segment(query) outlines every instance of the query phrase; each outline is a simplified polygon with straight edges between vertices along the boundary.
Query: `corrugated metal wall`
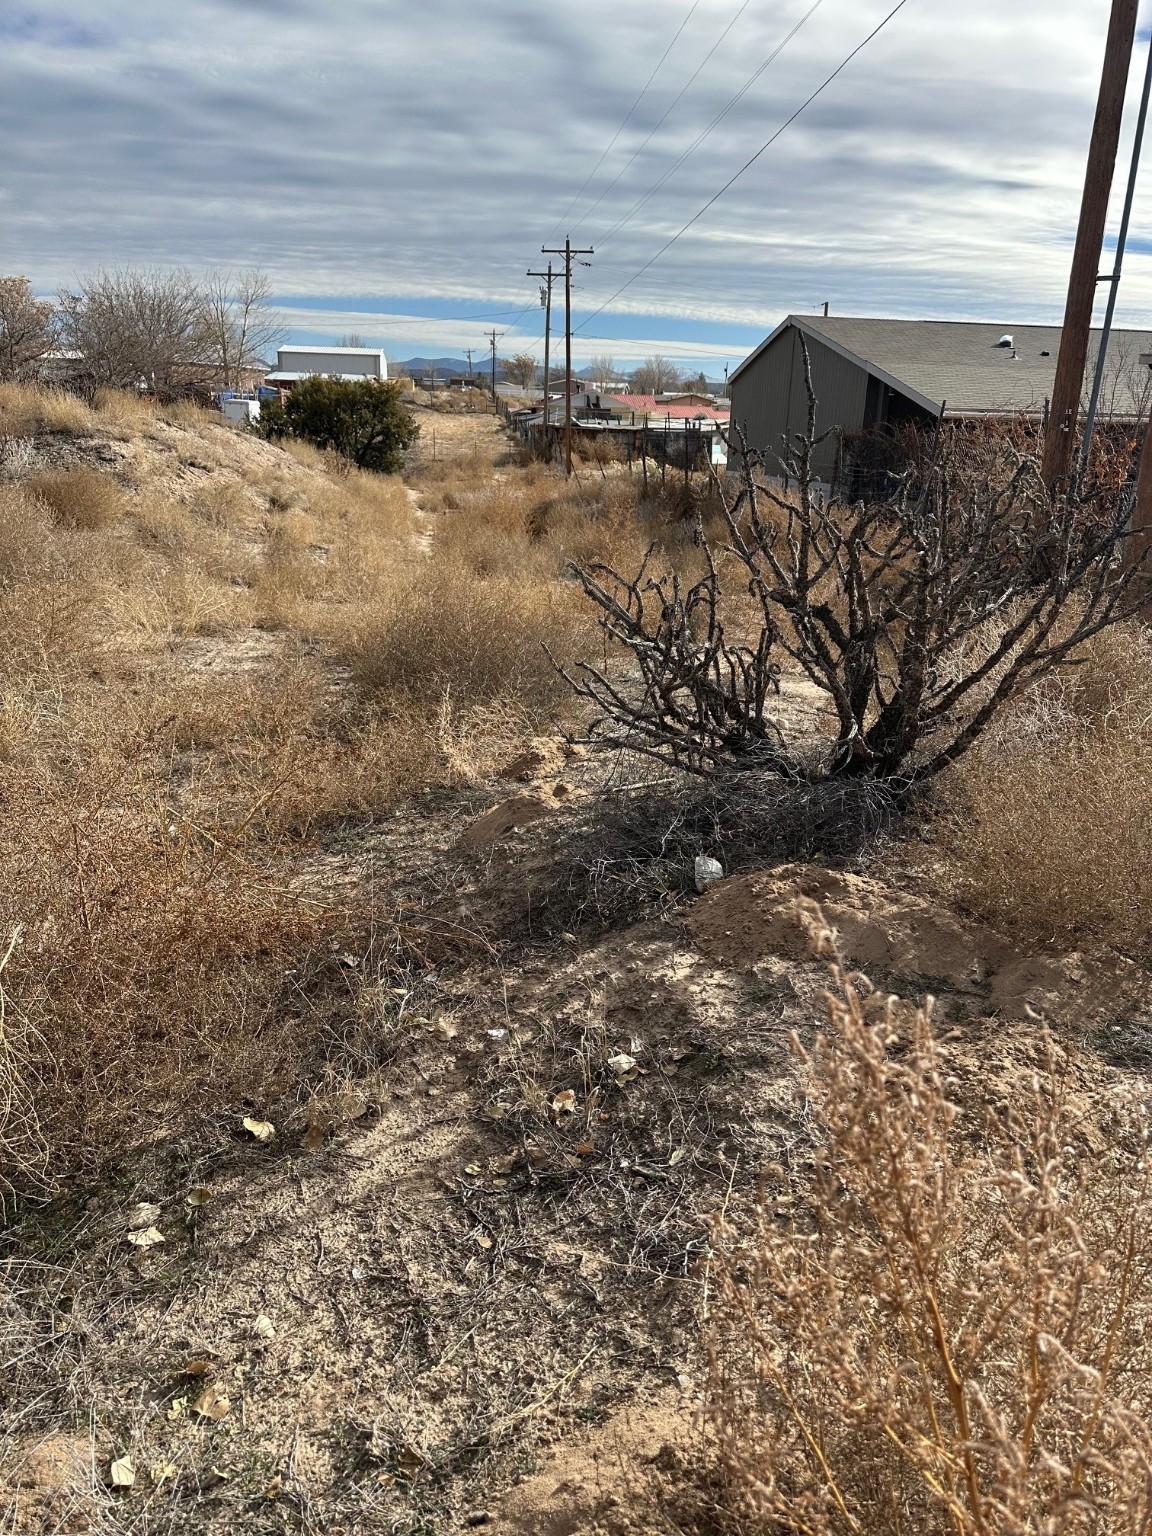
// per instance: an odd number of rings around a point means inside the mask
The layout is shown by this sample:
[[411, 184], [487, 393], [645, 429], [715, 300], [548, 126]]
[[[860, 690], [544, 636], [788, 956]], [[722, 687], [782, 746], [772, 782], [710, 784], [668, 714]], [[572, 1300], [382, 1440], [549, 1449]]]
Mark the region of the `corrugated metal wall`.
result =
[[338, 350], [328, 353], [295, 351], [291, 347], [279, 349], [279, 368], [286, 372], [315, 373], [324, 375], [362, 373], [367, 377], [387, 377], [386, 366], [383, 358], [378, 359], [371, 356], [351, 356]]
[[[808, 406], [799, 331], [793, 326], [784, 331], [731, 385], [732, 423], [744, 432], [751, 447], [779, 454], [784, 440], [806, 429]], [[835, 425], [852, 432], [863, 428], [868, 373], [810, 336], [807, 340], [814, 392], [817, 400], [816, 425], [818, 434]], [[832, 480], [839, 445], [832, 438], [818, 448], [813, 469], [822, 480]]]

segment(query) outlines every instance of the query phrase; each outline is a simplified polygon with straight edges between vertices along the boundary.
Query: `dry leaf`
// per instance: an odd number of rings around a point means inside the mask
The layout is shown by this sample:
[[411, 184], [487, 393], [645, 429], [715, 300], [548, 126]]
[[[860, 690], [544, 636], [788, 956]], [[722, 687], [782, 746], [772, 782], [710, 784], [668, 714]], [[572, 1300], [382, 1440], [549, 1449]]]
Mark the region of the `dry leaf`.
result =
[[581, 1157], [591, 1155], [594, 1150], [594, 1143], [590, 1140], [586, 1140], [576, 1145], [575, 1150], [576, 1155]]
[[661, 1070], [665, 1076], [671, 1077], [677, 1074], [679, 1069], [678, 1064], [674, 1062], [662, 1064]]
[[210, 1188], [202, 1186], [192, 1187], [186, 1198], [186, 1203], [193, 1207], [200, 1207], [206, 1204], [211, 1198], [213, 1193]]
[[478, 1176], [483, 1172], [480, 1164], [473, 1162], [465, 1166], [464, 1172], [471, 1176]]
[[283, 1488], [283, 1478], [280, 1474], [276, 1474], [266, 1486], [264, 1492], [264, 1496], [271, 1500], [278, 1498]]
[[487, 1250], [492, 1248], [493, 1244], [491, 1238], [486, 1235], [482, 1234], [477, 1236], [476, 1241], [481, 1248]]
[[230, 1401], [222, 1387], [214, 1385], [204, 1389], [193, 1405], [194, 1411], [202, 1417], [218, 1422], [228, 1414], [231, 1406]]
[[165, 1462], [152, 1465], [149, 1469], [149, 1476], [154, 1485], [158, 1487], [166, 1481], [175, 1477], [178, 1472], [178, 1465], [172, 1462]]
[[214, 1361], [208, 1358], [200, 1357], [193, 1357], [183, 1366], [182, 1375], [197, 1377], [209, 1374], [214, 1368]]
[[620, 1052], [608, 1058], [607, 1064], [612, 1072], [618, 1076], [625, 1074], [636, 1068], [637, 1064], [635, 1058], [623, 1052]]
[[143, 1230], [128, 1232], [127, 1241], [140, 1248], [147, 1248], [165, 1242], [164, 1237], [155, 1226], [149, 1226]]
[[173, 1401], [166, 1413], [166, 1418], [173, 1423], [183, 1417], [186, 1413], [188, 1400], [186, 1396], [180, 1396]]
[[676, 1166], [682, 1160], [685, 1155], [685, 1149], [681, 1147], [673, 1151], [669, 1159], [669, 1166]]
[[555, 1095], [552, 1101], [552, 1108], [557, 1114], [574, 1113], [576, 1108], [576, 1095], [574, 1090], [564, 1090]]
[[483, 1112], [485, 1117], [494, 1120], [500, 1120], [504, 1118], [507, 1112], [507, 1107], [500, 1104], [493, 1104], [486, 1107]]
[[111, 1486], [119, 1488], [129, 1488], [133, 1486], [135, 1481], [135, 1472], [131, 1456], [126, 1454], [122, 1457], [112, 1461], [110, 1466], [109, 1479]]
[[[505, 1155], [492, 1158], [489, 1165], [492, 1172], [502, 1175], [510, 1173], [521, 1161], [522, 1154], [519, 1148], [514, 1148], [511, 1152]], [[533, 1151], [529, 1150], [528, 1157], [532, 1156]]]
[[130, 1231], [138, 1231], [154, 1226], [162, 1214], [160, 1204], [142, 1202], [135, 1207], [129, 1215], [128, 1224]]
[[261, 1338], [270, 1339], [275, 1336], [275, 1326], [271, 1318], [261, 1312], [254, 1321], [254, 1330]]
[[307, 1129], [301, 1141], [302, 1148], [309, 1153], [314, 1153], [321, 1149], [325, 1143], [326, 1135], [324, 1128], [318, 1124], [310, 1124]]
[[243, 1126], [259, 1143], [266, 1144], [272, 1140], [276, 1133], [276, 1128], [271, 1122], [258, 1120], [248, 1117], [244, 1117]]
[[458, 1028], [448, 1019], [438, 1018], [433, 1024], [430, 1032], [437, 1039], [443, 1042], [450, 1041], [458, 1035]]

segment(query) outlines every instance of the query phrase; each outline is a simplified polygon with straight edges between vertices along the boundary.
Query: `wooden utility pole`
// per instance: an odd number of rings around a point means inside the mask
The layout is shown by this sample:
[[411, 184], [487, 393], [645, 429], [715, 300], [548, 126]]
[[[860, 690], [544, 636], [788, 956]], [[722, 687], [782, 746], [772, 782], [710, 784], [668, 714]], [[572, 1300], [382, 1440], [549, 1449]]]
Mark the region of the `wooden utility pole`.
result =
[[554, 254], [563, 255], [565, 259], [565, 465], [568, 477], [572, 475], [572, 386], [571, 350], [572, 330], [571, 294], [572, 257], [595, 254], [592, 248], [574, 249], [568, 237], [563, 248], [542, 248], [542, 254]]
[[494, 408], [497, 400], [496, 381], [497, 353], [497, 333], [494, 328], [490, 334], [489, 343], [491, 351], [491, 396]]
[[[554, 276], [552, 263], [549, 261], [546, 272], [530, 271], [525, 275], [538, 277], [546, 279], [546, 286], [542, 291], [542, 300], [545, 310], [545, 325], [543, 379], [543, 433], [545, 444], [549, 443], [550, 409], [549, 393], [550, 383], [550, 343], [552, 288]], [[549, 459], [552, 454], [549, 447]]]
[[1042, 464], [1043, 478], [1048, 485], [1069, 474], [1085, 370], [1098, 273], [1137, 18], [1138, 0], [1113, 0], [1100, 88], [1089, 153]]

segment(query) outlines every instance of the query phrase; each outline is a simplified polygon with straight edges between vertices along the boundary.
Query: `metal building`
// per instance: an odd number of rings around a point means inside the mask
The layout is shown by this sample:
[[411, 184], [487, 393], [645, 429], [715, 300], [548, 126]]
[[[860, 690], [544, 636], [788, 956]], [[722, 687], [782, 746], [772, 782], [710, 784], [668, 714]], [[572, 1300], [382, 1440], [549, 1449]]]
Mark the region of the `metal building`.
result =
[[278, 349], [276, 369], [267, 375], [266, 383], [289, 388], [304, 378], [319, 375], [350, 381], [370, 380], [380, 382], [387, 380], [388, 374], [385, 353], [381, 349], [307, 346], [289, 346]]
[[[1047, 326], [789, 315], [730, 376], [731, 420], [752, 447], [774, 454], [807, 425], [808, 401], [804, 377], [803, 346], [810, 360], [818, 434], [835, 427], [848, 434], [908, 422], [930, 422], [940, 417], [1017, 414], [1044, 415], [1054, 379], [1061, 327]], [[1152, 350], [1152, 335], [1146, 332], [1112, 331], [1100, 408], [1102, 417], [1137, 419], [1147, 412], [1152, 385], [1147, 356]], [[817, 449], [814, 471], [823, 480], [833, 479], [840, 445], [834, 436]], [[1093, 332], [1088, 374], [1093, 370], [1099, 332]]]

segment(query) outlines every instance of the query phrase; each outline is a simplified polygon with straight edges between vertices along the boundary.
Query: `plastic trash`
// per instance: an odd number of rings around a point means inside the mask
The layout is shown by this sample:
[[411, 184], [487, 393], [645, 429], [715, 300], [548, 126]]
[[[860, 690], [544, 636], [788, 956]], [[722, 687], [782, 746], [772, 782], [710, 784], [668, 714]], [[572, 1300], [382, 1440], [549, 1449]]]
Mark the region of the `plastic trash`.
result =
[[704, 855], [696, 856], [694, 868], [695, 885], [698, 892], [704, 892], [711, 886], [724, 878], [724, 871], [722, 865], [714, 858]]

